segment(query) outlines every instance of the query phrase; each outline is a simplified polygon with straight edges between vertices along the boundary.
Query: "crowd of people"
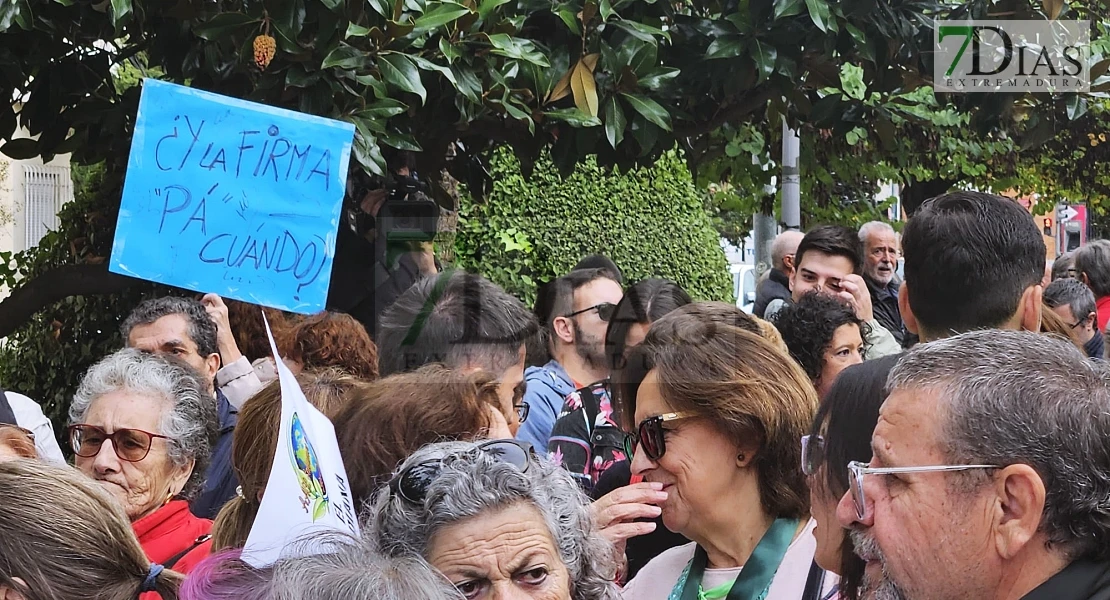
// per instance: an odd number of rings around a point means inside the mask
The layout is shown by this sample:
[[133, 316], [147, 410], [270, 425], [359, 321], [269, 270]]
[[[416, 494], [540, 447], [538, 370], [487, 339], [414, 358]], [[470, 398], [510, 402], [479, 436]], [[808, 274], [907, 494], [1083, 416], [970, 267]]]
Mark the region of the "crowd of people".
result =
[[[596, 254], [539, 288], [532, 308], [480, 275], [454, 270], [418, 278], [375, 318], [375, 335], [343, 312], [301, 317], [266, 309], [278, 352], [272, 353], [260, 309], [214, 296], [150, 298], [122, 323], [124, 348], [100, 360], [85, 375], [71, 403], [64, 438], [73, 457], [67, 466], [49, 423], [31, 399], [9, 391], [0, 396], [0, 600], [220, 600], [367, 599], [568, 600], [1110, 600], [1110, 378], [1102, 336], [1110, 316], [1110, 241], [1094, 241], [1045, 268], [1043, 236], [1027, 211], [1010, 198], [963, 190], [928, 200], [897, 233], [888, 223], [867, 223], [858, 232], [834, 225], [781, 234], [772, 245], [773, 268], [760, 286], [753, 315], [727, 303], [697, 301], [674, 282], [656, 277], [628, 283], [613, 261]], [[293, 541], [276, 563], [254, 566], [243, 553], [252, 529], [282, 525], [258, 522], [278, 446], [283, 400], [277, 361], [289, 366], [307, 400], [332, 422], [362, 530]]]

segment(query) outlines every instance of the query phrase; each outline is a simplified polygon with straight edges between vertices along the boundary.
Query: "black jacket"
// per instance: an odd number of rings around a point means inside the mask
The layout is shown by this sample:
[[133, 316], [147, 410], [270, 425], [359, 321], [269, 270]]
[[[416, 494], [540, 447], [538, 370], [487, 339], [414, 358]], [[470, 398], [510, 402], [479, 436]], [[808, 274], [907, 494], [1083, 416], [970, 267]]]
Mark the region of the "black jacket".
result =
[[782, 299], [789, 302], [791, 298], [789, 286], [789, 280], [785, 273], [776, 269], [772, 268], [767, 278], [757, 286], [756, 297], [753, 308], [753, 313], [760, 318], [764, 318], [764, 314], [769, 303], [776, 299]]
[[882, 327], [889, 331], [898, 343], [904, 348], [908, 347], [907, 340], [907, 331], [901, 316], [898, 304], [898, 285], [894, 280], [886, 286], [882, 286], [865, 275], [864, 279], [870, 293], [874, 317]]
[[1072, 563], [1062, 571], [1024, 596], [1022, 600], [1110, 600], [1110, 562], [1100, 562], [1080, 560]]

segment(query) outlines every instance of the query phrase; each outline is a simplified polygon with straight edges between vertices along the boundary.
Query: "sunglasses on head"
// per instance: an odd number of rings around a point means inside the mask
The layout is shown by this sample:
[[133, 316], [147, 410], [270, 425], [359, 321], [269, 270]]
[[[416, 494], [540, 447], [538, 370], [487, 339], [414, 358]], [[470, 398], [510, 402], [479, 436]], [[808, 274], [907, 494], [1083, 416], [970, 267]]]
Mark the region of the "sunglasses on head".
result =
[[69, 426], [68, 430], [71, 447], [76, 455], [83, 458], [91, 458], [98, 455], [104, 442], [110, 439], [115, 453], [120, 460], [131, 462], [140, 462], [149, 454], [154, 438], [168, 439], [167, 436], [151, 433], [136, 429], [118, 429], [110, 434], [100, 427], [86, 424], [77, 424]]
[[635, 431], [628, 434], [625, 440], [625, 451], [628, 457], [632, 458], [637, 447], [641, 448], [650, 460], [657, 461], [665, 454], [666, 449], [663, 423], [685, 419], [695, 416], [692, 412], [677, 412], [675, 413], [667, 413], [647, 418], [640, 422]]
[[576, 316], [596, 309], [600, 320], [604, 322], [609, 322], [613, 316], [617, 307], [615, 304], [605, 302], [563, 315], [564, 317], [568, 318]]
[[396, 495], [413, 504], [419, 504], [424, 501], [427, 491], [449, 461], [465, 457], [474, 457], [479, 451], [488, 454], [500, 461], [511, 465], [523, 472], [527, 470], [530, 461], [529, 457], [534, 453], [531, 444], [516, 440], [491, 440], [479, 444], [472, 450], [459, 454], [449, 455], [443, 458], [423, 461], [408, 466], [392, 478], [389, 483], [391, 494]]
[[825, 442], [822, 436], [816, 435], [806, 435], [801, 438], [801, 464], [802, 472], [807, 476], [811, 476], [815, 475], [825, 460]]

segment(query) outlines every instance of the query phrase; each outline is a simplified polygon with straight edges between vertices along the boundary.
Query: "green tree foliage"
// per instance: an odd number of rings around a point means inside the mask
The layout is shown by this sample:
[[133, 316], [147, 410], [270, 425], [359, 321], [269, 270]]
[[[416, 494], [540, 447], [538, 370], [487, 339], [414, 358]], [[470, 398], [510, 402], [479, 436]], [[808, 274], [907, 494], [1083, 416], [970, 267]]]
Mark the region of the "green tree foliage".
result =
[[48, 304], [7, 337], [0, 349], [0, 380], [5, 388], [25, 394], [42, 403], [46, 413], [54, 421], [57, 432], [64, 425], [70, 400], [87, 368], [109, 353], [123, 346], [119, 331], [120, 321], [147, 294], [168, 292], [169, 288], [126, 278], [100, 278], [98, 267], [103, 264], [110, 250], [116, 215], [102, 210], [102, 198], [119, 194], [123, 182], [109, 175], [102, 165], [75, 169], [75, 200], [65, 205], [60, 214], [60, 228], [47, 234], [36, 247], [18, 254], [0, 253], [0, 281], [10, 291], [21, 281], [51, 272], [62, 275], [51, 287], [60, 287], [72, 283], [63, 280], [84, 277], [92, 270], [100, 281], [96, 294], [66, 297]]
[[497, 153], [491, 165], [495, 184], [487, 202], [478, 203], [468, 197], [463, 203], [455, 246], [457, 266], [483, 274], [530, 304], [535, 300], [536, 285], [567, 272], [585, 255], [601, 252], [613, 259], [629, 282], [648, 277], [664, 277], [676, 281], [698, 299], [732, 301], [732, 282], [718, 238], [703, 209], [702, 199], [677, 151], [666, 152], [654, 166], [637, 168], [622, 173], [610, 172], [589, 159], [563, 180], [543, 157], [530, 180], [520, 176], [518, 159], [507, 149]]
[[[941, 0], [769, 0], [672, 2], [657, 0], [235, 0], [214, 3], [206, 0], [113, 0], [109, 2], [11, 0], [0, 8], [0, 93], [26, 101], [0, 113], [0, 140], [9, 140], [18, 120], [37, 140], [8, 141], [2, 150], [13, 158], [76, 151], [80, 160], [126, 158], [139, 90], [115, 88], [110, 74], [139, 55], [146, 57], [143, 72], [212, 91], [349, 121], [357, 125], [356, 158], [370, 172], [384, 170], [383, 149], [423, 150], [424, 172], [437, 172], [452, 141], [463, 140], [466, 148], [477, 152], [507, 141], [526, 165], [553, 144], [552, 160], [566, 173], [584, 156], [597, 154], [601, 164], [649, 164], [681, 139], [705, 135], [721, 124], [758, 117], [769, 100], [804, 117], [823, 81], [846, 61], [867, 65], [868, 82], [876, 91], [901, 89], [904, 75], [921, 69], [921, 52], [932, 43], [928, 16], [945, 9]], [[276, 52], [271, 61], [256, 58], [257, 37], [273, 38]]]

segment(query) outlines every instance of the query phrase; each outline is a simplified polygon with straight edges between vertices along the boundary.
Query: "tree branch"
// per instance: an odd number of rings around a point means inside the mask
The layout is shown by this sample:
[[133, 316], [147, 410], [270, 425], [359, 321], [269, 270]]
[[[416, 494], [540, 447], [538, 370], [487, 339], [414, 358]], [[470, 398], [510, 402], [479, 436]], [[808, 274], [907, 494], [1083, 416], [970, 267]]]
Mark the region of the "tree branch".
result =
[[109, 272], [106, 264], [98, 265], [81, 264], [83, 265], [67, 265], [50, 270], [28, 281], [13, 291], [9, 297], [0, 302], [0, 337], [6, 337], [28, 321], [39, 311], [56, 302], [72, 296], [108, 294], [119, 292], [139, 283], [137, 279]]

